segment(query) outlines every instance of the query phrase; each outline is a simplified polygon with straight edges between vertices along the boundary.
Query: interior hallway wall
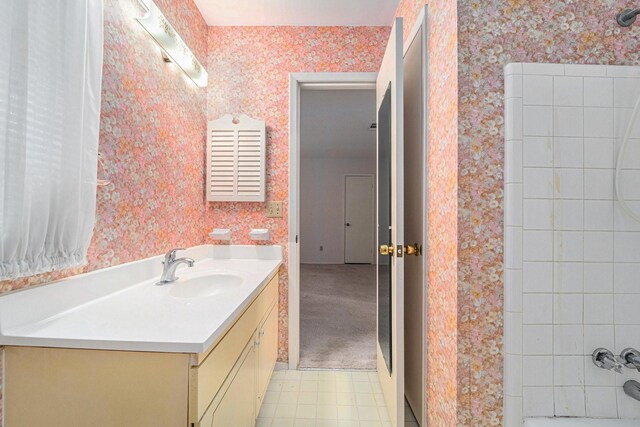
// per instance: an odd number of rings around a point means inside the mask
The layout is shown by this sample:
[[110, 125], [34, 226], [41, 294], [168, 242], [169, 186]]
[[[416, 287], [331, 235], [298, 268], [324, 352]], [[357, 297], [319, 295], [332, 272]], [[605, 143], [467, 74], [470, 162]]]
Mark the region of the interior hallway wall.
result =
[[[300, 232], [301, 262], [315, 264], [343, 264], [345, 260], [345, 174], [369, 174], [375, 178], [376, 168], [376, 158], [306, 158], [302, 157], [300, 167], [301, 179]], [[371, 233], [373, 238], [374, 231], [372, 228]], [[319, 250], [322, 245], [324, 250]], [[371, 210], [375, 209], [372, 204]]]
[[458, 425], [500, 425], [502, 416], [503, 314], [503, 187], [504, 138], [503, 109], [504, 87], [503, 66], [511, 62], [534, 62], [638, 65], [640, 61], [640, 24], [626, 29], [618, 27], [614, 17], [620, 10], [629, 6], [629, 2], [621, 0], [556, 1], [484, 0], [458, 0], [459, 32], [459, 74], [459, 137], [458, 278], [458, 348], [460, 356], [458, 367]]
[[429, 47], [428, 157], [428, 231], [427, 254], [429, 258], [428, 275], [429, 285], [427, 299], [428, 306], [427, 337], [427, 422], [431, 425], [441, 427], [455, 426], [461, 398], [464, 394], [464, 383], [459, 380], [457, 365], [457, 342], [459, 317], [457, 301], [458, 215], [457, 197], [458, 187], [458, 146], [457, 11], [457, 0], [401, 0], [396, 15], [404, 18], [404, 33], [406, 41], [420, 12], [426, 3], [429, 7], [428, 26]]
[[[269, 228], [273, 234], [271, 244], [281, 244], [285, 249], [285, 263], [287, 255], [288, 231], [289, 116], [289, 72], [376, 72], [381, 62], [390, 30], [386, 27], [209, 27], [208, 66], [209, 77], [207, 118], [214, 119], [226, 114], [244, 114], [265, 120], [267, 128], [267, 176], [266, 199], [270, 201], [284, 201], [283, 218], [266, 218], [264, 203], [212, 203], [208, 206], [206, 224], [208, 230], [219, 227], [232, 229], [232, 244], [251, 244], [248, 234], [251, 228]], [[288, 281], [286, 264], [280, 272], [279, 307], [279, 361], [288, 361]]]

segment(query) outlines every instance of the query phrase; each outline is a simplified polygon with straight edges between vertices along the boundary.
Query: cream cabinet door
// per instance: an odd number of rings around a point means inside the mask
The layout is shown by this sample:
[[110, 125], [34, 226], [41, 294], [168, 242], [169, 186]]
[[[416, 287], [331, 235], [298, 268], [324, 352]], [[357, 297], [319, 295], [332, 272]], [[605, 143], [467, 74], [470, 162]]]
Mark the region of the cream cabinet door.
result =
[[248, 352], [243, 352], [244, 360], [241, 361], [241, 366], [237, 371], [235, 376], [215, 410], [213, 417], [212, 427], [254, 427], [256, 417], [255, 410], [256, 388], [256, 350], [257, 334], [247, 345], [251, 347]]
[[258, 357], [258, 395], [256, 413], [258, 413], [268, 386], [277, 358], [278, 334], [278, 307], [277, 302], [271, 309], [265, 321], [259, 328], [258, 332], [259, 336]]

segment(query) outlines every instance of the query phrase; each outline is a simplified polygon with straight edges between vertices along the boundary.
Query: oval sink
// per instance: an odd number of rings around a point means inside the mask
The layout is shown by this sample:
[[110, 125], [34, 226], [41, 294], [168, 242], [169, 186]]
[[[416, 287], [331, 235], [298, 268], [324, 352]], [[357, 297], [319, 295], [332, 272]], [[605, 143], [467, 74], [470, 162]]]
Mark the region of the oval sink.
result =
[[169, 292], [170, 295], [177, 298], [200, 298], [213, 296], [238, 287], [243, 283], [243, 278], [239, 276], [231, 274], [217, 273], [219, 274], [213, 274], [180, 280], [171, 285]]

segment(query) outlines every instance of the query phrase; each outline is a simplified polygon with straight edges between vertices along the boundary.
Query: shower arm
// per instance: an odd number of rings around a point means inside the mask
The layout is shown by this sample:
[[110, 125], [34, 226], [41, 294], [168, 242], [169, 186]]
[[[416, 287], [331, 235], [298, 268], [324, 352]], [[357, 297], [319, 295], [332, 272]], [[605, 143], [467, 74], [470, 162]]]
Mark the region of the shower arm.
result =
[[636, 21], [636, 17], [640, 14], [640, 9], [625, 9], [617, 15], [616, 19], [619, 25], [624, 27], [628, 27], [632, 25]]

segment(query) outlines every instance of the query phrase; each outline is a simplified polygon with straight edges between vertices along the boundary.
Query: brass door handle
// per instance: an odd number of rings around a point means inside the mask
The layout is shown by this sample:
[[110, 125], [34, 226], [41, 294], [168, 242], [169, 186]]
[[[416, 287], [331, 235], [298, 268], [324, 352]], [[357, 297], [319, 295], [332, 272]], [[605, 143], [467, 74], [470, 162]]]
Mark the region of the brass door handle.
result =
[[386, 245], [382, 244], [384, 245], [380, 245], [379, 249], [379, 253], [384, 256], [393, 256], [394, 254], [394, 244]]
[[418, 243], [414, 243], [414, 244], [405, 245], [404, 250], [405, 254], [409, 256], [413, 255], [418, 256], [420, 256], [422, 252], [422, 247]]

